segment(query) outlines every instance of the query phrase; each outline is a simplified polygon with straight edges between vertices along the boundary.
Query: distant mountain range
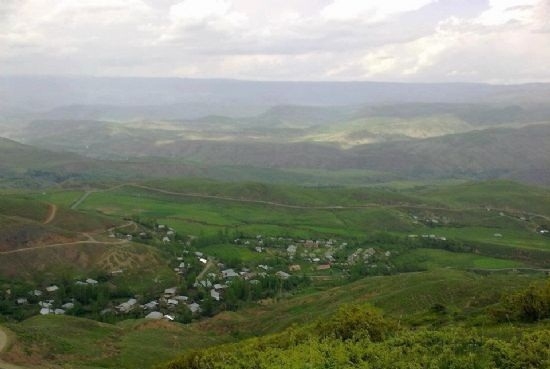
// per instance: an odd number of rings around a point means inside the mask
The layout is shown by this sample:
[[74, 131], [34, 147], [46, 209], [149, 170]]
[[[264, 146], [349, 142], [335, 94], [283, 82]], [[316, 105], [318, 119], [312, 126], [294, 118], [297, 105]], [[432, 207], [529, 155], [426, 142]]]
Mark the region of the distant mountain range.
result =
[[310, 105], [321, 106], [372, 105], [402, 103], [501, 103], [507, 104], [546, 103], [550, 96], [550, 84], [498, 85], [476, 84], [436, 84], [365, 82], [257, 82], [251, 81], [163, 78], [34, 77], [0, 77], [0, 112], [12, 118], [23, 117], [66, 119], [116, 119], [120, 120], [139, 119], [188, 119], [213, 114], [233, 116], [245, 116], [269, 107], [279, 105]]
[[351, 182], [357, 185], [396, 179], [474, 179], [507, 178], [550, 185], [550, 84], [537, 84], [502, 86], [478, 84], [409, 84], [366, 82], [253, 82], [247, 81], [142, 78], [1, 77], [0, 82], [0, 128], [5, 136], [27, 145], [5, 140], [0, 142], [0, 174], [6, 178], [34, 178], [40, 183], [59, 183], [69, 179], [201, 176], [229, 180], [289, 181], [293, 183], [338, 184]]

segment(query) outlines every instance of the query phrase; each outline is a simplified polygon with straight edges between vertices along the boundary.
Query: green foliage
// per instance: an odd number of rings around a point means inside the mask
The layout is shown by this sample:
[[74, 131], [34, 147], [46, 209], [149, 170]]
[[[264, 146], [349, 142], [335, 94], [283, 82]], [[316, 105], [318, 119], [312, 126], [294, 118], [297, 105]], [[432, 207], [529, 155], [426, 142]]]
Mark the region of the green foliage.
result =
[[493, 310], [494, 316], [500, 320], [508, 319], [532, 322], [550, 318], [550, 281], [543, 283], [533, 284], [527, 288], [505, 296], [502, 302], [501, 307]]
[[318, 323], [316, 329], [322, 337], [331, 337], [343, 340], [369, 340], [375, 342], [379, 342], [383, 340], [391, 330], [391, 324], [384, 318], [380, 312], [369, 306], [351, 305], [344, 305], [338, 309], [336, 313], [328, 319]]
[[383, 318], [379, 312], [364, 306], [350, 305], [343, 307], [331, 317], [312, 326], [292, 327], [279, 334], [246, 340], [236, 344], [218, 346], [203, 350], [188, 352], [178, 359], [157, 368], [162, 369], [209, 369], [226, 368], [230, 369], [321, 368], [352, 368], [403, 369], [418, 368], [467, 369], [500, 368], [510, 369], [529, 368], [546, 368], [550, 363], [550, 337], [544, 328], [536, 328], [531, 332], [516, 331], [516, 336], [485, 338], [483, 332], [469, 328], [453, 327], [436, 330], [422, 329], [418, 330], [400, 329]]

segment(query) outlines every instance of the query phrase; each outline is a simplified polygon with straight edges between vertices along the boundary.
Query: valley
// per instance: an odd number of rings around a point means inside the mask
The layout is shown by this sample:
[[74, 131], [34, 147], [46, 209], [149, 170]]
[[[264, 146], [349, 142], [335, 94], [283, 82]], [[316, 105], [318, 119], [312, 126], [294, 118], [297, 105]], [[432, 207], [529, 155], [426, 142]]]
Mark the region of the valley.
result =
[[[409, 367], [395, 352], [403, 352], [420, 367], [482, 367], [528, 368], [522, 351], [530, 352], [539, 367], [547, 360], [548, 278], [550, 271], [550, 118], [545, 86], [464, 85], [360, 83], [281, 83], [155, 79], [52, 79], [31, 82], [34, 89], [15, 89], [0, 107], [0, 290], [0, 323], [10, 342], [0, 354], [0, 367], [15, 368], [141, 369], [146, 368], [302, 368], [306, 354], [319, 367]], [[57, 81], [55, 93], [43, 96], [44, 81]], [[24, 101], [33, 101], [32, 109], [14, 109]], [[80, 92], [91, 82], [97, 94]], [[132, 93], [120, 94], [129, 84], [137, 88]], [[0, 78], [0, 93], [4, 84], [15, 80]], [[150, 94], [142, 95], [143, 82]]]
[[[279, 332], [295, 323], [312, 322], [338, 309], [344, 303], [368, 302], [410, 322], [422, 318], [433, 305], [441, 304], [460, 313], [467, 321], [497, 303], [502, 294], [543, 279], [550, 270], [550, 239], [545, 231], [550, 225], [548, 189], [500, 181], [411, 187], [318, 188], [187, 179], [110, 184], [101, 188], [88, 187], [29, 191], [8, 195], [0, 208], [4, 217], [16, 207], [22, 230], [32, 223], [43, 228], [43, 232], [64, 234], [67, 240], [55, 243], [41, 233], [32, 234], [22, 243], [4, 243], [0, 264], [1, 275], [12, 275], [1, 283], [10, 293], [2, 298], [3, 317], [23, 321], [6, 325], [19, 337], [5, 357], [20, 365], [29, 365], [46, 360], [71, 367], [138, 367], [143, 359], [151, 364], [174, 357], [179, 351]], [[160, 339], [140, 356], [134, 357], [135, 345], [150, 341], [153, 336]], [[58, 326], [63, 330], [58, 340], [46, 342], [41, 336]], [[101, 355], [84, 351], [85, 344], [102, 341]], [[74, 333], [66, 332], [65, 325], [74, 325]], [[23, 360], [20, 351], [33, 353]]]

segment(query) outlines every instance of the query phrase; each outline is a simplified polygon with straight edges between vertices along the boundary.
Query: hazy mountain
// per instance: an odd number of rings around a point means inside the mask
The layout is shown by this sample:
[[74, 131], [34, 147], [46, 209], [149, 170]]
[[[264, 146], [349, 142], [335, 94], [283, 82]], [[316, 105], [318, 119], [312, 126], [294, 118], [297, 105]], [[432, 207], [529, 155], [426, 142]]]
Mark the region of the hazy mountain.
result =
[[252, 111], [278, 105], [308, 105], [331, 106], [346, 105], [419, 102], [430, 103], [525, 103], [546, 102], [550, 96], [550, 84], [514, 85], [510, 86], [479, 84], [437, 84], [362, 82], [258, 82], [233, 80], [160, 78], [105, 78], [83, 77], [0, 77], [0, 112], [9, 117], [25, 117], [41, 111], [51, 118], [86, 119], [118, 119], [125, 120], [139, 118], [191, 118], [211, 114], [238, 116], [248, 115]]
[[517, 129], [501, 128], [483, 130], [413, 141], [366, 145], [350, 151], [358, 158], [353, 166], [402, 174], [408, 177], [459, 177], [482, 178], [511, 178], [542, 183], [550, 183], [550, 125], [535, 125]]

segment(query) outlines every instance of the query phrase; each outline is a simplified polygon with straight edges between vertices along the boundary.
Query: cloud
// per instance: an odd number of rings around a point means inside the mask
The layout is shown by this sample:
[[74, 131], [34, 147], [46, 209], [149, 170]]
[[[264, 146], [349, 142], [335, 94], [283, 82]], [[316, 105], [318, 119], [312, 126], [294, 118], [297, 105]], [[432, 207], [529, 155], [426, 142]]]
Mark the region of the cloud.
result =
[[219, 77], [237, 78], [306, 80], [362, 79], [420, 81], [473, 81], [514, 82], [550, 80], [548, 46], [550, 42], [550, 0], [473, 0], [466, 2], [458, 0], [363, 1], [343, 0], [263, 0], [39, 0], [0, 0], [0, 69], [3, 74], [65, 74]]
[[372, 1], [350, 0], [335, 0], [321, 10], [321, 16], [327, 19], [344, 21], [352, 19], [359, 19], [363, 21], [373, 22], [383, 20], [392, 15], [416, 10], [433, 2], [433, 0], [410, 0], [406, 1], [396, 0], [378, 0]]

